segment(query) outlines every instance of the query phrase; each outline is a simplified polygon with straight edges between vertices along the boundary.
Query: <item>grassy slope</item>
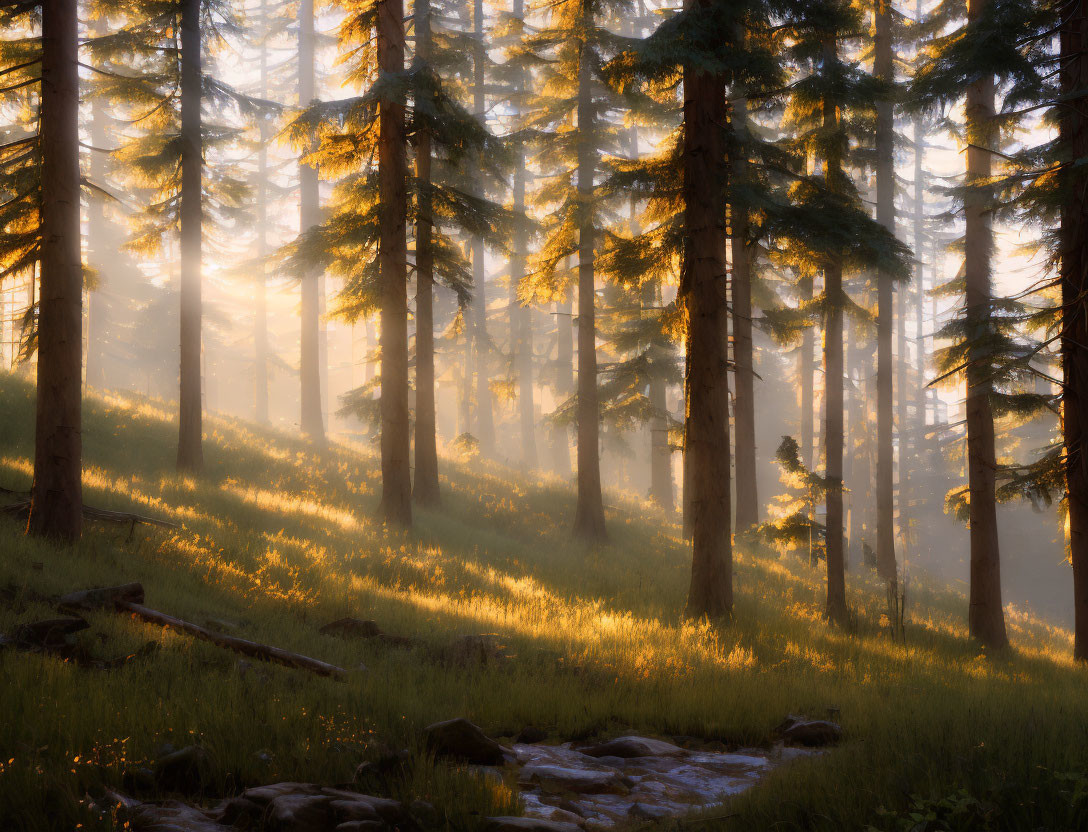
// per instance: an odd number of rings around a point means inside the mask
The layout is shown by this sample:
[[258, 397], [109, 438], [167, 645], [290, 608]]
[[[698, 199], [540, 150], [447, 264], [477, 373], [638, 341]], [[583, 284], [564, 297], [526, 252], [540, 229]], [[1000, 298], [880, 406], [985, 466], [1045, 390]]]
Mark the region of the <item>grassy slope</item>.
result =
[[[419, 729], [431, 721], [463, 714], [498, 736], [535, 723], [560, 739], [626, 731], [703, 736], [746, 745], [766, 742], [783, 715], [839, 709], [849, 740], [823, 759], [798, 762], [735, 803], [725, 829], [853, 829], [894, 823], [876, 814], [881, 805], [901, 811], [910, 794], [943, 795], [960, 786], [1003, 805], [994, 828], [1068, 824], [1061, 802], [1032, 791], [1058, 788], [1053, 773], [1088, 770], [1088, 676], [1070, 662], [1070, 634], [1012, 614], [1013, 654], [988, 660], [965, 637], [963, 596], [914, 581], [907, 644], [892, 643], [879, 629], [883, 592], [864, 576], [850, 575], [850, 595], [860, 613], [857, 636], [834, 631], [821, 621], [822, 577], [797, 559], [738, 554], [736, 621], [720, 629], [680, 622], [689, 559], [676, 527], [647, 506], [611, 496], [611, 546], [587, 552], [567, 538], [572, 494], [555, 481], [531, 480], [497, 467], [471, 471], [446, 463], [444, 509], [419, 513], [413, 533], [388, 533], [372, 519], [377, 500], [376, 460], [368, 450], [341, 446], [319, 451], [302, 440], [228, 419], [208, 420], [207, 475], [195, 480], [173, 474], [174, 432], [170, 408], [138, 397], [89, 399], [85, 422], [86, 502], [156, 514], [183, 523], [182, 531], [91, 529], [72, 552], [25, 539], [14, 522], [0, 518], [0, 584], [26, 588], [15, 605], [0, 603], [0, 632], [51, 612], [33, 596], [140, 579], [151, 606], [197, 621], [220, 619], [238, 624], [240, 635], [294, 649], [353, 669], [345, 684], [269, 666], [238, 673], [235, 656], [168, 631], [101, 613], [82, 637], [104, 659], [154, 641], [162, 646], [152, 657], [112, 672], [86, 670], [38, 656], [0, 652], [0, 813], [7, 829], [68, 829], [91, 819], [78, 801], [102, 780], [119, 785], [124, 766], [151, 760], [159, 744], [198, 741], [213, 753], [220, 787], [282, 779], [345, 782], [361, 759], [418, 742]], [[422, 651], [387, 650], [319, 635], [318, 626], [343, 614], [375, 619], [389, 632], [418, 636], [438, 646], [459, 633], [500, 632], [518, 658], [506, 668], [464, 671], [442, 666]], [[29, 487], [32, 422], [31, 389], [22, 381], [0, 374], [0, 486]], [[459, 771], [424, 765], [405, 789], [444, 805], [454, 818], [510, 807], [511, 794]]]

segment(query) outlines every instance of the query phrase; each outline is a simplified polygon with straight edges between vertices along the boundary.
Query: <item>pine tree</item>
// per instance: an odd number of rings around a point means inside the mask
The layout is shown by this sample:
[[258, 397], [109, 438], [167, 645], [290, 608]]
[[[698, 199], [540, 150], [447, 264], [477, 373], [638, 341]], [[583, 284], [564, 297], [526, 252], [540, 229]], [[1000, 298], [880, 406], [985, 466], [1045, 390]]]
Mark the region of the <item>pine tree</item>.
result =
[[[726, 341], [725, 266], [723, 261], [726, 239], [724, 208], [727, 183], [725, 136], [727, 76], [723, 71], [709, 71], [693, 61], [684, 64], [684, 191], [686, 244], [682, 290], [687, 310], [687, 346], [685, 459], [691, 458], [693, 567], [687, 607], [688, 616], [720, 616], [730, 613], [733, 605], [729, 460], [729, 433]], [[709, 0], [702, 0], [695, 6], [701, 10], [711, 8]]]
[[1059, 232], [1060, 281], [1062, 296], [1061, 342], [1063, 375], [1063, 419], [1070, 558], [1072, 564], [1075, 620], [1074, 657], [1081, 661], [1088, 661], [1088, 454], [1084, 451], [1088, 436], [1088, 338], [1088, 199], [1083, 160], [1088, 157], [1088, 124], [1083, 109], [1084, 96], [1088, 90], [1088, 5], [1082, 0], [1063, 5], [1060, 34], [1061, 55], [1059, 137], [1063, 199]]
[[[318, 443], [326, 439], [322, 403], [320, 353], [320, 300], [324, 275], [315, 269], [301, 274], [300, 341], [301, 429]], [[300, 107], [309, 107], [316, 98], [316, 74], [315, 70], [316, 44], [314, 0], [299, 0], [298, 99]], [[304, 159], [299, 162], [299, 201], [300, 231], [304, 233], [319, 223], [321, 216], [318, 169]]]
[[[1021, 304], [995, 297], [992, 284], [993, 215], [999, 206], [993, 161], [999, 145], [1002, 124], [997, 115], [997, 83], [999, 76], [1007, 86], [1002, 106], [1013, 107], [1039, 94], [1038, 57], [1032, 55], [1040, 36], [1026, 34], [1039, 19], [1021, 5], [1005, 0], [969, 0], [963, 20], [961, 6], [943, 2], [931, 14], [930, 27], [959, 22], [959, 26], [933, 42], [931, 58], [920, 68], [912, 82], [912, 97], [919, 107], [958, 100], [966, 86], [965, 105], [966, 172], [958, 193], [965, 219], [963, 279], [947, 289], [963, 292], [964, 306], [961, 315], [937, 334], [954, 342], [938, 355], [939, 379], [965, 375], [968, 460], [968, 488], [949, 494], [946, 504], [963, 509], [970, 521], [970, 584], [969, 633], [986, 647], [1001, 648], [1008, 644], [1002, 605], [999, 543], [997, 523], [998, 480], [1011, 473], [998, 464], [994, 423], [995, 415], [1017, 414], [1026, 417], [1047, 407], [1046, 397], [1018, 391], [1018, 383], [1034, 372], [1030, 364], [1037, 351], [1017, 329], [1025, 314]], [[1006, 491], [1018, 491], [1014, 482]]]
[[735, 183], [729, 205], [733, 339], [735, 444], [736, 506], [736, 531], [745, 534], [759, 523], [759, 508], [756, 469], [756, 424], [752, 294], [755, 248], [752, 232], [751, 211], [744, 196], [749, 165], [747, 100], [735, 93], [730, 122], [737, 137], [731, 170]]
[[553, 136], [545, 142], [539, 159], [553, 180], [537, 196], [542, 210], [558, 205], [547, 228], [547, 239], [539, 255], [537, 281], [544, 286], [534, 291], [538, 298], [565, 294], [567, 276], [560, 271], [567, 257], [577, 252], [578, 342], [577, 402], [576, 410], [578, 495], [573, 534], [586, 541], [604, 541], [606, 537], [599, 459], [600, 409], [598, 390], [595, 259], [601, 234], [596, 180], [598, 153], [619, 149], [617, 130], [604, 117], [609, 108], [619, 106], [618, 98], [601, 76], [601, 66], [616, 49], [616, 39], [602, 26], [601, 16], [626, 6], [625, 0], [613, 4], [604, 0], [564, 0], [553, 7], [549, 26], [529, 41], [542, 60], [544, 92], [530, 126]]
[[514, 111], [515, 129], [508, 139], [512, 156], [511, 183], [512, 212], [518, 223], [514, 230], [508, 267], [509, 291], [508, 313], [509, 319], [509, 356], [511, 369], [517, 380], [518, 416], [522, 462], [531, 470], [538, 466], [534, 382], [536, 370], [534, 356], [533, 303], [521, 300], [521, 287], [526, 282], [529, 236], [527, 226], [527, 193], [528, 179], [526, 146], [528, 138], [520, 128], [525, 117], [524, 108], [531, 97], [531, 76], [532, 56], [523, 48], [527, 38], [524, 0], [512, 0], [511, 11], [504, 23], [494, 34], [506, 45], [506, 58], [499, 72], [505, 82], [511, 107]]
[[[87, 386], [104, 390], [107, 383], [106, 354], [110, 329], [110, 305], [105, 297], [111, 288], [103, 285], [101, 268], [116, 252], [111, 250], [116, 234], [108, 217], [107, 199], [100, 193], [92, 193], [89, 200], [88, 223], [88, 270], [94, 270], [97, 278], [94, 290], [88, 293], [87, 353], [85, 374]], [[103, 101], [96, 96], [91, 102], [91, 115], [89, 129], [90, 144], [99, 149], [91, 153], [88, 167], [91, 180], [104, 185], [107, 179], [108, 155], [105, 150], [110, 140], [108, 133], [109, 118]], [[105, 20], [94, 20], [89, 26], [92, 36], [100, 36], [106, 33]]]
[[[382, 511], [387, 521], [401, 525], [412, 523], [409, 459], [407, 289], [407, 157], [404, 104], [402, 97], [385, 90], [378, 102], [378, 257], [381, 305], [381, 417]], [[394, 83], [406, 68], [403, 0], [377, 0], [376, 11], [378, 82]]]
[[78, 27], [77, 17], [65, 0], [43, 0], [41, 7], [40, 72], [40, 125], [37, 136], [25, 144], [35, 144], [40, 158], [40, 183], [37, 189], [38, 241], [36, 247], [40, 265], [40, 296], [37, 323], [38, 354], [34, 473], [27, 533], [72, 542], [80, 539], [82, 515], [81, 408], [82, 384], [82, 273], [80, 217]]
[[203, 105], [214, 101], [222, 112], [230, 108], [248, 114], [263, 106], [218, 80], [204, 66], [205, 53], [237, 26], [230, 7], [219, 0], [98, 0], [99, 14], [126, 21], [91, 44], [92, 52], [98, 60], [129, 64], [130, 72], [98, 72], [95, 95], [132, 110], [134, 130], [114, 156], [129, 185], [148, 193], [150, 200], [136, 220], [130, 247], [144, 254], [159, 252], [166, 237], [177, 231], [180, 257], [180, 360], [179, 433], [177, 463], [179, 471], [196, 473], [203, 467], [202, 432], [202, 241], [211, 219], [226, 220], [237, 214], [245, 188], [228, 167], [205, 164], [210, 151], [236, 142], [238, 130], [203, 119]]
[[[995, 496], [996, 480], [996, 458], [993, 417], [990, 394], [992, 388], [981, 344], [989, 330], [993, 293], [991, 283], [991, 259], [993, 244], [989, 200], [978, 186], [990, 178], [992, 171], [992, 145], [996, 135], [995, 112], [995, 78], [985, 74], [967, 88], [965, 107], [967, 146], [967, 187], [976, 186], [965, 198], [965, 302], [968, 336], [976, 345], [968, 354], [966, 406], [968, 438], [968, 473], [970, 485], [971, 574], [970, 633], [988, 646], [1003, 647], [1007, 642], [1001, 596], [999, 549]], [[968, 0], [968, 24], [980, 20], [989, 0]]]
[[[761, 3], [735, 4], [705, 0], [691, 4], [660, 26], [620, 67], [663, 85], [683, 80], [683, 122], [673, 156], [662, 155], [655, 174], [652, 163], [641, 175], [652, 185], [659, 223], [645, 234], [659, 249], [680, 251], [682, 266], [678, 297], [685, 335], [684, 522], [691, 535], [694, 556], [686, 614], [696, 617], [729, 615], [733, 605], [728, 392], [726, 245], [729, 239], [725, 208], [731, 201], [729, 158], [747, 152], [727, 125], [730, 115], [726, 93], [731, 84], [752, 94], [778, 83], [777, 71], [764, 50], [752, 49], [745, 33], [770, 29]], [[632, 250], [646, 258], [648, 247], [641, 245]], [[678, 180], [665, 172], [670, 168], [681, 171]]]
[[202, 285], [201, 277], [203, 202], [202, 78], [201, 65], [201, 0], [180, 0], [180, 167], [181, 171], [179, 217], [180, 261], [180, 368], [179, 433], [177, 464], [179, 471], [197, 472], [203, 467], [202, 434], [202, 394], [201, 351]]
[[794, 141], [820, 161], [823, 175], [797, 181], [793, 203], [804, 211], [797, 218], [808, 227], [795, 231], [796, 261], [800, 267], [809, 259], [821, 270], [824, 283], [822, 297], [818, 299], [824, 322], [824, 425], [826, 524], [827, 614], [835, 623], [846, 624], [849, 615], [845, 589], [843, 486], [844, 425], [843, 376], [843, 314], [856, 308], [844, 288], [844, 271], [872, 267], [894, 279], [905, 275], [905, 248], [895, 240], [892, 230], [868, 217], [847, 168], [850, 145], [847, 118], [871, 108], [884, 87], [879, 80], [866, 75], [841, 57], [840, 42], [860, 37], [861, 19], [857, 8], [841, 0], [828, 0], [805, 5], [793, 26], [793, 56], [801, 68], [808, 67], [810, 72], [795, 83], [791, 95], [792, 121], [802, 129]]
[[[882, 272], [877, 278], [877, 447], [876, 489], [877, 509], [877, 569], [883, 579], [894, 584], [896, 578], [893, 433], [893, 368], [892, 339], [894, 320], [894, 277]], [[893, 102], [889, 94], [876, 101], [875, 147], [876, 199], [877, 221], [891, 233], [895, 233], [895, 196], [896, 184], [894, 149], [895, 140]], [[894, 83], [894, 56], [892, 39], [893, 15], [890, 0], [874, 0], [874, 18], [875, 26], [873, 75], [890, 89]], [[906, 359], [901, 349], [899, 356], [901, 366]], [[899, 392], [903, 398], [902, 385]]]
[[[422, 122], [417, 129], [415, 139], [415, 170], [418, 205], [415, 224], [416, 318], [416, 398], [414, 499], [422, 505], [434, 506], [440, 503], [437, 448], [435, 400], [434, 316], [433, 295], [435, 283], [433, 241], [434, 217], [434, 200], [432, 192], [432, 135], [426, 125]], [[416, 0], [413, 10], [415, 30], [415, 58], [417, 73], [429, 71], [432, 54], [432, 12], [430, 0]]]
[[[442, 29], [440, 48], [433, 24], [437, 15], [420, 6], [416, 33], [417, 53], [406, 69], [402, 19], [382, 5], [387, 0], [344, 0], [345, 19], [339, 33], [342, 48], [353, 53], [347, 80], [365, 88], [361, 96], [314, 104], [285, 128], [296, 145], [314, 147], [306, 159], [337, 180], [327, 220], [303, 232], [283, 253], [295, 271], [326, 269], [345, 280], [333, 313], [353, 322], [379, 309], [381, 317], [381, 378], [345, 396], [345, 410], [366, 419], [370, 414], [369, 385], [381, 383], [378, 417], [381, 427], [383, 486], [382, 513], [389, 523], [410, 525], [412, 488], [409, 456], [412, 428], [409, 394], [411, 388], [408, 313], [408, 227], [415, 228], [417, 412], [416, 424], [417, 464], [423, 460], [425, 499], [437, 499], [437, 464], [434, 410], [434, 331], [426, 320], [435, 278], [456, 292], [463, 308], [468, 301], [471, 282], [465, 262], [444, 228], [481, 236], [499, 248], [510, 227], [508, 213], [469, 192], [462, 173], [469, 157], [490, 160], [479, 175], [493, 177], [502, 163], [502, 148], [445, 89], [440, 75], [465, 47], [457, 32]], [[408, 178], [409, 145], [415, 148], [416, 177]], [[380, 33], [375, 50], [366, 34], [375, 25]], [[423, 55], [419, 55], [421, 20]]]
[[[475, 380], [475, 435], [484, 454], [489, 456], [494, 453], [495, 435], [493, 404], [490, 386], [491, 379], [492, 345], [488, 330], [488, 312], [486, 262], [484, 240], [482, 235], [473, 235], [470, 240], [473, 290], [471, 312], [472, 351]], [[483, 0], [472, 0], [472, 43], [471, 110], [483, 126], [487, 121], [487, 89], [492, 62], [489, 57], [485, 31], [485, 16]], [[473, 194], [482, 200], [484, 196], [483, 182], [478, 179], [472, 179]]]

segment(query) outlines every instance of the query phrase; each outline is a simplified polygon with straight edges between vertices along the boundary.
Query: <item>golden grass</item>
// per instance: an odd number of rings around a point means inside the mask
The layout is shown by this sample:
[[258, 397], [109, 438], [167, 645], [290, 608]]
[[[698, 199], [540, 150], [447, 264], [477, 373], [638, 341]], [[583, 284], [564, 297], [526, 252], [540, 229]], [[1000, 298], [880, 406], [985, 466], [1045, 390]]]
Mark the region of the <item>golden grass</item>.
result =
[[[0, 520], [0, 583], [25, 589], [16, 606], [0, 605], [0, 631], [49, 611], [26, 593], [50, 595], [85, 586], [142, 580], [150, 605], [192, 620], [226, 619], [244, 635], [336, 662], [351, 672], [343, 685], [274, 667], [239, 672], [235, 657], [172, 633], [105, 613], [93, 615], [87, 648], [102, 656], [119, 655], [150, 639], [160, 647], [152, 657], [108, 674], [26, 654], [0, 653], [0, 813], [13, 829], [68, 829], [95, 821], [82, 801], [85, 790], [103, 782], [120, 785], [125, 766], [151, 760], [159, 743], [199, 741], [214, 754], [221, 789], [280, 778], [344, 781], [359, 761], [389, 747], [417, 747], [420, 727], [433, 720], [464, 714], [497, 735], [510, 735], [528, 723], [544, 727], [559, 739], [629, 730], [702, 736], [740, 744], [765, 743], [785, 713], [839, 711], [849, 740], [828, 756], [786, 768], [735, 804], [728, 828], [860, 828], [880, 821], [879, 807], [902, 810], [912, 794], [940, 795], [960, 786], [987, 794], [1006, 781], [1034, 789], [1052, 773], [1088, 770], [1088, 676], [1070, 660], [1071, 634], [1019, 610], [1008, 611], [1013, 652], [988, 658], [965, 638], [963, 594], [916, 576], [905, 643], [893, 641], [881, 626], [884, 590], [869, 574], [848, 576], [858, 632], [835, 631], [822, 620], [822, 575], [800, 559], [742, 550], [737, 556], [737, 607], [733, 623], [721, 627], [681, 620], [690, 559], [674, 523], [638, 499], [609, 494], [611, 545], [590, 550], [569, 541], [572, 496], [566, 484], [547, 477], [525, 477], [497, 465], [444, 463], [444, 508], [419, 512], [412, 533], [388, 531], [376, 520], [377, 464], [371, 450], [346, 443], [324, 448], [231, 419], [208, 419], [207, 472], [197, 479], [173, 474], [174, 425], [170, 406], [140, 397], [114, 394], [88, 400], [85, 435], [87, 503], [160, 515], [184, 526], [177, 532], [139, 529], [131, 542], [113, 529], [90, 527], [81, 546], [66, 551], [24, 538], [13, 522]], [[376, 619], [385, 630], [440, 646], [459, 633], [498, 632], [516, 657], [507, 666], [466, 670], [442, 665], [428, 650], [392, 650], [320, 636], [318, 626], [342, 614]], [[396, 787], [447, 807], [453, 825], [472, 824], [482, 811], [511, 810], [511, 793], [422, 756], [411, 781]], [[0, 486], [27, 487], [30, 472], [32, 396], [24, 382], [0, 375]], [[1057, 812], [1035, 816], [1006, 812], [1010, 819], [1061, 828]]]

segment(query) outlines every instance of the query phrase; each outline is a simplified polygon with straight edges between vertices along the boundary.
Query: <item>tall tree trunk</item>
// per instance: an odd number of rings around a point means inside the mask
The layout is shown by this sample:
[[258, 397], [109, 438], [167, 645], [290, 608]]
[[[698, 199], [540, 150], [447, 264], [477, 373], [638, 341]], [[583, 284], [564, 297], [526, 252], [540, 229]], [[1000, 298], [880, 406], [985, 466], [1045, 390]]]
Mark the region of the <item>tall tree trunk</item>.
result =
[[201, 274], [202, 244], [202, 181], [203, 153], [201, 111], [202, 102], [200, 0], [182, 0], [181, 11], [181, 170], [180, 232], [180, 400], [177, 466], [180, 472], [199, 472], [203, 466], [202, 441], [202, 379], [201, 356], [202, 281]]
[[[267, 146], [269, 138], [266, 122], [262, 118], [260, 122], [257, 170], [256, 204], [257, 210], [257, 263], [254, 327], [255, 391], [255, 420], [264, 425], [269, 420], [268, 337], [267, 288], [266, 260], [268, 255], [267, 225], [268, 221], [268, 161]], [[261, 11], [262, 41], [259, 61], [260, 97], [268, 98], [268, 49], [266, 40], [269, 32], [268, 9], [266, 1], [262, 0]]]
[[[994, 423], [990, 398], [992, 365], [985, 342], [992, 327], [991, 257], [993, 245], [989, 194], [975, 190], [965, 195], [965, 266], [967, 337], [974, 345], [969, 354], [966, 390], [966, 407], [970, 517], [970, 596], [969, 629], [971, 635], [987, 647], [1000, 648], [1008, 644], [1002, 606], [999, 546], [995, 495], [996, 461]], [[965, 108], [967, 142], [967, 185], [977, 186], [991, 176], [992, 160], [990, 150], [997, 137], [994, 121], [995, 80], [991, 76], [978, 79], [968, 87]], [[973, 23], [983, 15], [989, 0], [968, 0], [968, 20]]]
[[462, 317], [464, 342], [461, 346], [458, 393], [458, 413], [459, 435], [471, 435], [473, 430], [472, 421], [472, 391], [471, 387], [472, 377], [472, 316], [471, 309], [463, 307], [459, 310]]
[[1073, 163], [1088, 156], [1088, 123], [1078, 95], [1088, 88], [1088, 6], [1084, 0], [1077, 0], [1066, 12], [1060, 35], [1062, 61], [1061, 90], [1069, 99], [1062, 106], [1059, 137], [1062, 147], [1065, 196], [1060, 225], [1060, 261], [1063, 313], [1062, 324], [1063, 390], [1063, 419], [1075, 620], [1074, 657], [1081, 661], [1088, 661], [1088, 454], [1084, 451], [1088, 437], [1088, 198], [1083, 170]]
[[691, 395], [691, 359], [690, 352], [685, 348], [685, 359], [683, 381], [683, 401], [685, 416], [682, 443], [681, 521], [682, 536], [685, 541], [693, 541], [693, 513], [692, 509], [694, 489], [693, 482], [693, 474], [696, 463], [693, 459], [689, 442], [690, 430], [690, 421], [687, 417]]
[[[578, 141], [577, 182], [579, 201], [578, 280], [577, 477], [578, 494], [574, 530], [576, 536], [589, 541], [602, 541], [607, 538], [604, 514], [600, 472], [599, 447], [600, 416], [597, 383], [594, 258], [594, 220], [591, 205], [594, 194], [594, 182], [597, 148], [593, 146], [592, 64], [588, 46], [583, 41], [580, 45], [577, 116]], [[587, 12], [586, 26], [587, 30], [594, 24]]]
[[[379, 222], [379, 263], [381, 290], [381, 412], [382, 511], [386, 522], [406, 526], [412, 523], [411, 499], [407, 308], [407, 172], [404, 103], [383, 101], [379, 106], [379, 199], [382, 207]], [[379, 0], [377, 15], [377, 49], [379, 71], [396, 76], [404, 71], [405, 44], [403, 0]]]
[[[814, 404], [813, 375], [815, 360], [815, 333], [812, 327], [806, 327], [803, 332], [798, 361], [798, 368], [800, 392], [800, 447], [802, 459], [806, 467], [813, 469], [814, 454]], [[807, 276], [800, 279], [800, 301], [803, 306], [813, 301], [814, 290], [812, 276]]]
[[[416, 260], [416, 380], [415, 463], [414, 499], [422, 505], [436, 505], [440, 503], [436, 432], [434, 321], [433, 306], [433, 201], [431, 191], [432, 138], [428, 129], [422, 128], [416, 135], [416, 177], [419, 194], [415, 236]], [[431, 0], [416, 0], [413, 16], [416, 28], [416, 58], [419, 65], [429, 65], [431, 51]]]
[[[648, 394], [650, 406], [653, 414], [650, 421], [651, 439], [650, 478], [650, 498], [669, 514], [675, 510], [674, 486], [672, 471], [672, 453], [670, 444], [666, 385], [664, 379], [656, 374], [650, 378]], [[644, 305], [657, 310], [661, 303], [659, 282], [654, 280], [644, 283]]]
[[[110, 224], [105, 212], [105, 201], [96, 193], [92, 198], [88, 219], [89, 263], [97, 272], [98, 284], [88, 297], [88, 328], [86, 370], [86, 385], [103, 390], [107, 384], [105, 366], [110, 327], [109, 323], [110, 307], [108, 288], [109, 271], [106, 267], [112, 254], [109, 250]], [[95, 148], [104, 148], [108, 145], [107, 126], [107, 115], [104, 104], [97, 95], [91, 102], [90, 142]], [[90, 154], [90, 179], [100, 186], [105, 182], [108, 156], [105, 152], [95, 151]], [[106, 21], [99, 19], [91, 24], [93, 37], [99, 37], [107, 33]]]
[[[324, 441], [325, 437], [321, 390], [320, 309], [321, 284], [325, 278], [320, 271], [309, 271], [301, 276], [300, 392], [301, 396], [301, 430], [316, 441]], [[305, 107], [312, 103], [316, 96], [315, 52], [315, 25], [313, 0], [300, 0], [299, 56], [299, 105]], [[304, 232], [320, 223], [321, 219], [318, 171], [315, 167], [299, 162], [300, 213], [300, 231]]]
[[[909, 428], [901, 425], [901, 432], [909, 431], [912, 438], [911, 444], [910, 469], [906, 476], [900, 471], [900, 498], [901, 512], [903, 507], [910, 504], [914, 521], [919, 522], [913, 507], [920, 494], [912, 485], [913, 474], [922, 471], [921, 459], [926, 425], [925, 406], [926, 387], [925, 382], [926, 342], [923, 326], [923, 309], [925, 296], [924, 255], [924, 234], [925, 180], [923, 163], [924, 155], [924, 131], [921, 117], [916, 117], [913, 124], [914, 177], [913, 188], [913, 246], [915, 254], [914, 275], [916, 382], [912, 392], [915, 404], [914, 417]], [[917, 19], [921, 19], [923, 12], [921, 0], [917, 0], [915, 10]]]
[[[485, 250], [483, 239], [477, 236], [471, 242], [473, 277], [473, 294], [472, 298], [473, 320], [472, 327], [475, 357], [476, 407], [476, 437], [479, 441], [481, 450], [486, 455], [493, 455], [495, 442], [494, 421], [490, 388], [491, 351], [487, 328], [487, 304]], [[485, 66], [487, 54], [484, 38], [484, 17], [483, 0], [474, 0], [473, 9], [474, 39], [473, 72], [473, 110], [481, 125], [486, 125], [486, 79]], [[477, 195], [483, 197], [483, 183], [478, 173], [474, 183]]]
[[[556, 399], [561, 402], [574, 393], [574, 371], [573, 366], [574, 356], [573, 339], [572, 302], [568, 299], [555, 304], [556, 336], [557, 340], [556, 353]], [[552, 441], [555, 472], [560, 476], [566, 478], [572, 474], [570, 454], [569, 431], [565, 426], [552, 429]]]
[[[881, 272], [877, 276], [877, 456], [876, 479], [877, 517], [877, 571], [884, 580], [894, 582], [896, 578], [893, 436], [893, 365], [892, 342], [894, 322], [894, 284], [891, 275]], [[893, 107], [891, 100], [883, 99], [876, 104], [876, 218], [890, 233], [895, 234], [894, 196], [895, 192]], [[890, 0], [875, 0], [874, 74], [879, 80], [890, 84], [894, 78]]]
[[[735, 421], [736, 529], [738, 533], [747, 532], [759, 523], [757, 487], [754, 384], [755, 380], [752, 329], [751, 265], [747, 239], [749, 232], [748, 208], [742, 201], [731, 204], [732, 309], [735, 389], [734, 417]], [[733, 103], [732, 122], [735, 133], [744, 143], [747, 139], [747, 102], [742, 98]], [[733, 175], [742, 180], [746, 176], [747, 158], [745, 149], [732, 161]]]
[[[723, 210], [728, 174], [725, 156], [726, 78], [686, 64], [683, 69], [684, 106], [683, 171], [685, 243], [683, 279], [687, 312], [687, 383], [685, 459], [691, 491], [689, 507], [693, 547], [692, 571], [686, 615], [717, 617], [730, 614], [733, 606], [731, 528], [729, 427], [726, 338], [727, 321], [725, 251], [727, 235]], [[712, 0], [695, 0], [706, 6]]]
[[[514, 351], [514, 366], [519, 382], [518, 396], [522, 453], [522, 462], [531, 470], [538, 466], [533, 379], [533, 337], [532, 306], [520, 304], [517, 297], [518, 289], [525, 276], [527, 244], [525, 232], [520, 226], [514, 230], [513, 248], [510, 260], [511, 347]], [[513, 211], [519, 220], [524, 216], [526, 189], [525, 154], [520, 144], [516, 149], [513, 185]], [[520, 20], [524, 13], [524, 0], [514, 0], [513, 15]], [[524, 92], [525, 78], [518, 78], [515, 89], [519, 96]]]
[[41, 150], [41, 255], [34, 474], [27, 533], [71, 543], [80, 539], [82, 512], [81, 463], [82, 332], [82, 287], [78, 116], [79, 98], [77, 19], [70, 3], [60, 0], [46, 0], [42, 3]]
[[844, 495], [845, 529], [845, 544], [844, 557], [848, 566], [860, 560], [858, 556], [861, 528], [859, 508], [863, 503], [858, 494], [859, 470], [858, 448], [865, 408], [860, 395], [857, 370], [859, 365], [859, 328], [848, 320], [843, 325], [847, 329], [846, 342], [847, 348], [844, 363], [845, 385], [845, 405], [847, 426], [844, 449], [844, 482], [849, 490]]
[[[843, 548], [843, 485], [842, 478], [844, 437], [843, 414], [843, 309], [845, 302], [842, 281], [842, 259], [836, 252], [824, 266], [824, 288], [826, 303], [824, 382], [825, 433], [826, 521], [827, 615], [834, 623], [845, 624], [848, 618], [845, 587], [845, 566]], [[826, 181], [832, 190], [840, 190], [844, 176], [837, 140], [832, 138], [825, 169]], [[826, 133], [837, 135], [840, 129], [837, 103], [826, 96], [822, 103], [823, 127]], [[837, 61], [836, 38], [832, 35], [825, 40], [823, 51], [825, 72]]]

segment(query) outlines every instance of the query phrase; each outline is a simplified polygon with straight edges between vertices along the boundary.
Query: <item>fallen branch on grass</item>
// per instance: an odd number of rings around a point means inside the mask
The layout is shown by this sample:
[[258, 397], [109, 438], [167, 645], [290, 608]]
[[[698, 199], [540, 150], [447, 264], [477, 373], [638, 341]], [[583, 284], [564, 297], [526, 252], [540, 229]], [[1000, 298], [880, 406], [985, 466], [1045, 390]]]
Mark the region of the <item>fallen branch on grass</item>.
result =
[[267, 661], [333, 678], [342, 679], [345, 673], [342, 668], [293, 652], [212, 631], [193, 623], [144, 606], [144, 591], [141, 584], [134, 583], [114, 587], [96, 588], [72, 593], [61, 598], [58, 605], [64, 610], [84, 610], [100, 608], [111, 608], [119, 612], [127, 612], [145, 621], [176, 629], [197, 638], [256, 659]]
[[[137, 524], [151, 525], [167, 528], [181, 528], [178, 524], [169, 521], [128, 512], [121, 512], [107, 509], [103, 509], [84, 504], [82, 508], [83, 518], [90, 520], [131, 526], [129, 531], [130, 537]], [[0, 487], [0, 493], [24, 498], [0, 507], [0, 513], [5, 513], [17, 516], [28, 516], [31, 506], [28, 492], [20, 492]]]
[[93, 610], [113, 606], [121, 602], [130, 602], [142, 604], [145, 598], [142, 584], [136, 582], [112, 587], [95, 588], [73, 592], [63, 596], [58, 601], [58, 608], [66, 612], [73, 612]]

